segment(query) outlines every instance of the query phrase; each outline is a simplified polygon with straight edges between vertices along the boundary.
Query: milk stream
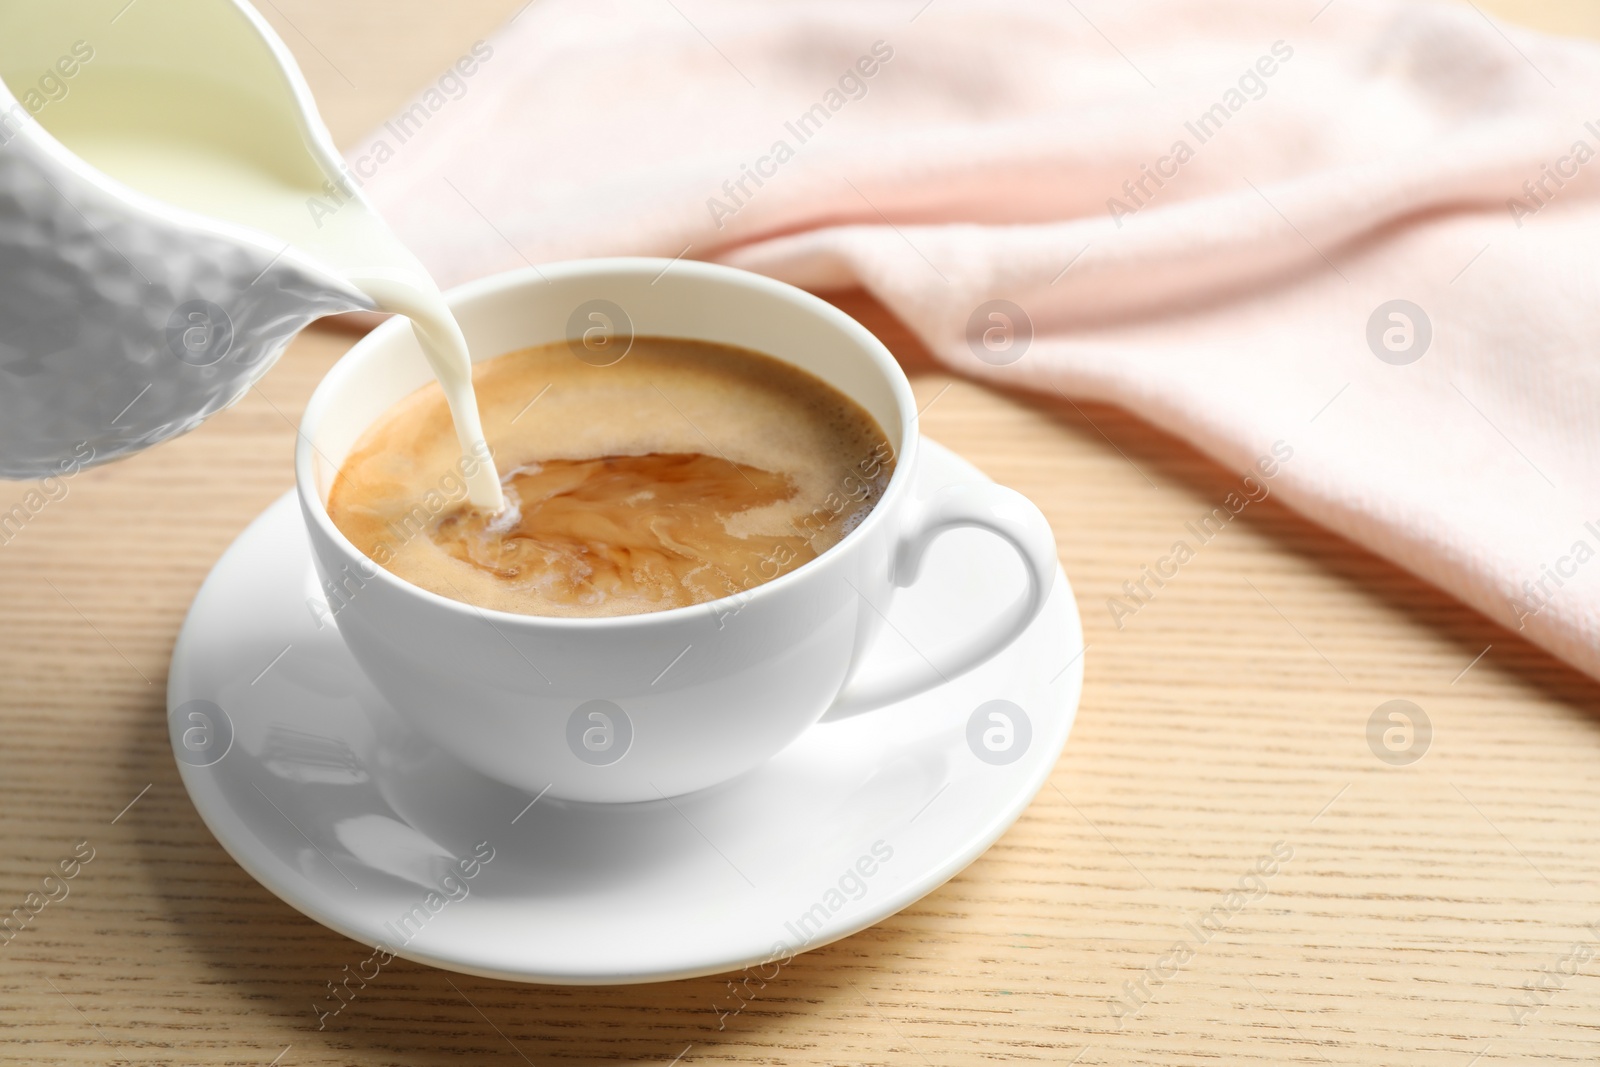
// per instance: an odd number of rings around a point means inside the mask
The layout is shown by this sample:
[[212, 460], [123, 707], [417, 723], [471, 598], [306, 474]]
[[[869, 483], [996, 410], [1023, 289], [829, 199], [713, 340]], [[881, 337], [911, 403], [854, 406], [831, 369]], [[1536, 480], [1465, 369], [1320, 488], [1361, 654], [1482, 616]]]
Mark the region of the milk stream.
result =
[[59, 141], [89, 164], [138, 191], [179, 207], [262, 231], [298, 251], [368, 295], [380, 309], [407, 317], [447, 399], [463, 455], [476, 459], [468, 485], [470, 501], [479, 509], [497, 513], [505, 506], [500, 480], [483, 436], [465, 337], [430, 275], [377, 214], [357, 199], [341, 198], [330, 212], [326, 174], [304, 148], [296, 115], [220, 84], [197, 85], [182, 75], [147, 66], [103, 64], [36, 116]]

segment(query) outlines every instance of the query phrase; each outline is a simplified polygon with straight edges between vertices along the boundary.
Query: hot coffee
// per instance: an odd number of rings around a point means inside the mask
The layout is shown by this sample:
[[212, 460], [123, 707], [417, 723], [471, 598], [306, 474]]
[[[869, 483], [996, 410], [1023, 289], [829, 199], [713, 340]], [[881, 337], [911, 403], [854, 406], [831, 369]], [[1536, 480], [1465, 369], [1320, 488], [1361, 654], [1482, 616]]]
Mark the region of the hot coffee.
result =
[[399, 577], [430, 591], [485, 608], [532, 615], [610, 616], [663, 610], [731, 596], [796, 569], [839, 541], [872, 510], [893, 472], [894, 450], [877, 422], [854, 401], [808, 372], [756, 352], [702, 341], [640, 337], [618, 363], [600, 367], [576, 358], [565, 342], [513, 352], [476, 365], [473, 375], [485, 432], [500, 471], [507, 507], [495, 514], [472, 507], [465, 492], [474, 459], [461, 455], [443, 393], [432, 383], [396, 405], [368, 430], [341, 467], [327, 502], [331, 519], [359, 550]]

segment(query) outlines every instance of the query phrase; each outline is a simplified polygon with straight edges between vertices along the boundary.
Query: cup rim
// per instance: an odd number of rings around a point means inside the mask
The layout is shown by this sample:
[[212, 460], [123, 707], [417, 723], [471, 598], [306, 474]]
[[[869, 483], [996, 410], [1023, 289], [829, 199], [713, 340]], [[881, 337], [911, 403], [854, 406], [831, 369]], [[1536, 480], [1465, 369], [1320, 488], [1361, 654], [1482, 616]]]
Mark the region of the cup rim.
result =
[[540, 285], [554, 279], [623, 273], [660, 276], [670, 269], [706, 281], [742, 287], [796, 303], [858, 344], [889, 384], [901, 422], [894, 469], [884, 493], [865, 519], [834, 545], [792, 571], [725, 597], [657, 611], [608, 616], [561, 616], [521, 614], [472, 604], [427, 590], [391, 572], [356, 547], [333, 522], [316, 486], [314, 434], [332, 406], [331, 394], [395, 334], [406, 330], [410, 321], [397, 314], [370, 331], [345, 352], [316, 386], [297, 429], [294, 469], [303, 514], [344, 554], [368, 565], [376, 574], [363, 580], [384, 582], [434, 608], [500, 626], [561, 630], [636, 629], [673, 625], [741, 597], [746, 605], [756, 599], [769, 598], [842, 558], [844, 552], [864, 542], [908, 489], [919, 437], [916, 403], [904, 371], [880, 339], [845, 312], [810, 292], [759, 274], [714, 263], [656, 257], [605, 257], [554, 262], [497, 273], [451, 288], [442, 294], [450, 307]]

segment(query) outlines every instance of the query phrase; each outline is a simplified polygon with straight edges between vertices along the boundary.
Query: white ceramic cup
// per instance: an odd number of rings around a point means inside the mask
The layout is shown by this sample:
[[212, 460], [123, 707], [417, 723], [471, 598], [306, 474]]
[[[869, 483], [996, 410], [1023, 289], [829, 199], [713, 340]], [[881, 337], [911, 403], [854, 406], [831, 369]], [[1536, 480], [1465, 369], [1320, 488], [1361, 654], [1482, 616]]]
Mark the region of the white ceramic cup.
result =
[[[896, 450], [896, 468], [878, 504], [841, 542], [792, 572], [719, 601], [645, 614], [598, 618], [538, 617], [482, 609], [423, 590], [388, 573], [358, 551], [333, 524], [324, 506], [335, 472], [360, 435], [394, 404], [433, 378], [405, 320], [390, 320], [355, 345], [319, 385], [305, 413], [296, 451], [297, 487], [317, 567], [348, 650], [385, 698], [420, 731], [478, 772], [534, 793], [586, 801], [650, 801], [708, 787], [756, 768], [821, 719], [862, 712], [910, 697], [985, 661], [1015, 638], [1039, 613], [1058, 566], [1052, 532], [1038, 509], [1019, 493], [993, 484], [952, 486], [919, 498], [910, 483], [918, 457], [917, 411], [908, 380], [880, 341], [847, 314], [802, 290], [751, 273], [692, 261], [599, 258], [491, 276], [447, 294], [477, 360], [566, 338], [580, 351], [621, 352], [635, 335], [691, 338], [750, 348], [799, 366], [852, 397], [876, 418]], [[997, 619], [950, 619], [965, 632], [958, 648], [937, 663], [878, 673], [867, 654], [895, 588], [915, 582], [926, 547], [944, 531], [968, 525], [991, 531], [1014, 545], [1027, 573], [1028, 592]]]

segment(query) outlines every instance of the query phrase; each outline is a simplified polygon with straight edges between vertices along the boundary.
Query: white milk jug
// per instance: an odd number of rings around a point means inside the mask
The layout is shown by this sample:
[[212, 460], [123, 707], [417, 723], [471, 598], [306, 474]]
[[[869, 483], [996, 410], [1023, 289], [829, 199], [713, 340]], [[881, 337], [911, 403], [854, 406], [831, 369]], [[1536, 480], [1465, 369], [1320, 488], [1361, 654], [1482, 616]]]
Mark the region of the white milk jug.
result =
[[500, 507], [500, 485], [482, 440], [464, 340], [426, 271], [396, 239], [347, 174], [292, 56], [259, 14], [242, 0], [10, 0], [0, 10], [0, 477], [36, 478], [119, 457], [184, 432], [237, 400], [271, 367], [294, 333], [318, 316], [361, 308], [407, 314], [447, 394], [463, 449], [480, 457], [471, 500], [482, 507]]

